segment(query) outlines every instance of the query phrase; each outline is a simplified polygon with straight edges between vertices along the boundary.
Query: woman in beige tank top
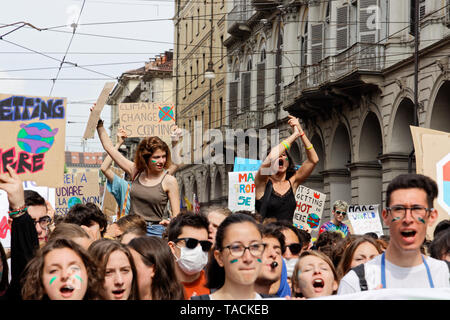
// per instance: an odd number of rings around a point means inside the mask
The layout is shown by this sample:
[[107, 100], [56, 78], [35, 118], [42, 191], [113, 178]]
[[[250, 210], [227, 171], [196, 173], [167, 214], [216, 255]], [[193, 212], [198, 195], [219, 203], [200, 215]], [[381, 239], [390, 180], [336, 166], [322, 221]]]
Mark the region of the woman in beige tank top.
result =
[[167, 174], [167, 170], [171, 164], [171, 155], [170, 150], [166, 143], [159, 138], [155, 136], [144, 138], [139, 144], [136, 153], [135, 158], [133, 162], [124, 157], [114, 146], [103, 126], [103, 121], [100, 120], [97, 127], [99, 137], [104, 149], [116, 163], [120, 167], [131, 176], [133, 180], [130, 195], [130, 214], [137, 214], [143, 217], [147, 222], [147, 228], [148, 232], [155, 227], [158, 229], [158, 236], [170, 222], [170, 217], [165, 216], [165, 207], [169, 201], [172, 212], [172, 216], [176, 216], [180, 210], [179, 206], [180, 202], [178, 186], [176, 178], [171, 175]]

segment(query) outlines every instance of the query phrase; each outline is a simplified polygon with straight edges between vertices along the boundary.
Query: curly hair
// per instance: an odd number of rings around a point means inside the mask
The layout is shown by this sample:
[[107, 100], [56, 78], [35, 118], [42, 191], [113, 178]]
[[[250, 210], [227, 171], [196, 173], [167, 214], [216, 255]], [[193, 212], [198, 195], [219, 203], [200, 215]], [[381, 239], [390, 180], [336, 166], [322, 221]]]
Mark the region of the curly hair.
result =
[[129, 242], [128, 247], [139, 253], [144, 264], [149, 267], [154, 266], [154, 276], [152, 277], [151, 292], [152, 300], [184, 300], [184, 287], [177, 279], [175, 268], [175, 263], [169, 247], [165, 241], [158, 237], [152, 236], [137, 237]]
[[102, 280], [102, 285], [104, 285], [106, 268], [110, 255], [115, 251], [120, 251], [124, 253], [127, 257], [130, 263], [133, 275], [132, 286], [130, 294], [127, 300], [139, 300], [139, 294], [137, 280], [137, 272], [132, 255], [127, 246], [117, 241], [109, 239], [101, 239], [93, 242], [89, 248], [88, 251], [97, 264], [99, 269], [100, 276]]
[[156, 136], [149, 136], [151, 137], [144, 138], [139, 144], [136, 151], [134, 159], [135, 166], [138, 172], [148, 171], [148, 163], [149, 159], [153, 154], [155, 152], [159, 149], [166, 153], [166, 161], [164, 165], [164, 169], [168, 169], [172, 163], [171, 158], [171, 153], [169, 148], [167, 144], [163, 140]]
[[99, 224], [100, 231], [102, 238], [106, 230], [108, 224], [106, 216], [94, 203], [87, 203], [85, 204], [77, 204], [72, 206], [62, 221], [66, 223], [73, 223], [79, 225], [79, 226], [84, 225], [90, 227], [95, 223]]
[[86, 293], [84, 296], [83, 300], [94, 300], [101, 299], [101, 279], [98, 270], [97, 265], [83, 248], [73, 241], [71, 240], [61, 238], [57, 238], [50, 241], [44, 246], [38, 250], [34, 258], [29, 261], [24, 271], [24, 276], [21, 281], [22, 283], [22, 298], [25, 300], [39, 300], [48, 299], [48, 297], [42, 281], [46, 255], [56, 249], [68, 248], [81, 258], [86, 269], [88, 277], [88, 284]]

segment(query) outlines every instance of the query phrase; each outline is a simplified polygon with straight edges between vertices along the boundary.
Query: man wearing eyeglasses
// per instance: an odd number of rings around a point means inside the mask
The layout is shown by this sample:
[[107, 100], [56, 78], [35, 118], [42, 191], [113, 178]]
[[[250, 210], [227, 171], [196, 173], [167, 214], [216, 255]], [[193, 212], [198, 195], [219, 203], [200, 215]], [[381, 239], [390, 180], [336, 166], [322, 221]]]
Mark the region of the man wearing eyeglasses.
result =
[[204, 268], [208, 261], [208, 254], [213, 244], [208, 239], [208, 228], [209, 224], [207, 218], [200, 214], [195, 214], [189, 211], [188, 213], [177, 215], [170, 223], [168, 227], [168, 243], [175, 260], [175, 268], [178, 279], [183, 285], [185, 289], [185, 299], [188, 300], [193, 296], [197, 296], [206, 294], [210, 294], [210, 290], [206, 286], [206, 278]]
[[437, 196], [438, 190], [436, 183], [428, 177], [417, 174], [403, 174], [393, 179], [386, 189], [386, 207], [382, 213], [383, 223], [389, 227], [390, 233], [390, 242], [385, 252], [366, 263], [349, 271], [340, 282], [338, 294], [345, 294], [380, 288], [428, 288], [449, 287], [449, 268], [446, 262], [427, 257], [421, 254], [421, 246], [425, 239], [427, 228], [434, 224], [438, 216], [437, 210], [433, 209], [433, 202]]
[[350, 232], [347, 225], [341, 221], [345, 220], [348, 208], [348, 203], [342, 200], [338, 200], [334, 202], [332, 212], [333, 217], [332, 220], [322, 225], [319, 230], [319, 234], [325, 231], [336, 232], [340, 232], [344, 239]]

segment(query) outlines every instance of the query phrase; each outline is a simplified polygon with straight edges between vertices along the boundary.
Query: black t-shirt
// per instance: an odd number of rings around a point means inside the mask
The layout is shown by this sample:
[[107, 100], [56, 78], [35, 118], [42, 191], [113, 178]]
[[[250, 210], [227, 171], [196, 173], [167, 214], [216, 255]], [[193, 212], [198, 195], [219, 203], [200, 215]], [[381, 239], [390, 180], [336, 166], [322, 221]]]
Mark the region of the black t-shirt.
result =
[[266, 185], [265, 191], [263, 197], [260, 199], [255, 201], [255, 208], [258, 213], [261, 214], [263, 218], [275, 218], [280, 221], [281, 220], [285, 220], [292, 221], [294, 213], [296, 206], [295, 196], [291, 185], [288, 191], [283, 195], [278, 194], [273, 188], [272, 182], [270, 178]]

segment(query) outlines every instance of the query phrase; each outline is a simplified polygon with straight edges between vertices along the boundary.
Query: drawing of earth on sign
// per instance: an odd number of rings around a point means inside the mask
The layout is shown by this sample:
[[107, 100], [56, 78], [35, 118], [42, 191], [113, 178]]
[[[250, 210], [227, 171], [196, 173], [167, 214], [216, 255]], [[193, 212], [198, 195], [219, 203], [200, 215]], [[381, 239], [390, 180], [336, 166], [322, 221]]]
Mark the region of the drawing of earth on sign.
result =
[[73, 206], [77, 204], [81, 204], [83, 202], [77, 197], [71, 197], [68, 201], [68, 207], [69, 209]]
[[319, 225], [320, 219], [318, 215], [314, 213], [312, 213], [308, 215], [307, 220], [307, 224], [313, 229], [317, 228]]
[[17, 142], [20, 148], [25, 151], [34, 154], [47, 152], [53, 144], [55, 139], [54, 137], [57, 133], [58, 129], [56, 128], [52, 130], [47, 124], [38, 122], [27, 125], [22, 123], [20, 126], [22, 128], [19, 132], [17, 138]]
[[165, 106], [161, 108], [159, 108], [160, 110], [158, 115], [160, 120], [158, 121], [167, 121], [174, 120], [174, 115], [173, 106]]

